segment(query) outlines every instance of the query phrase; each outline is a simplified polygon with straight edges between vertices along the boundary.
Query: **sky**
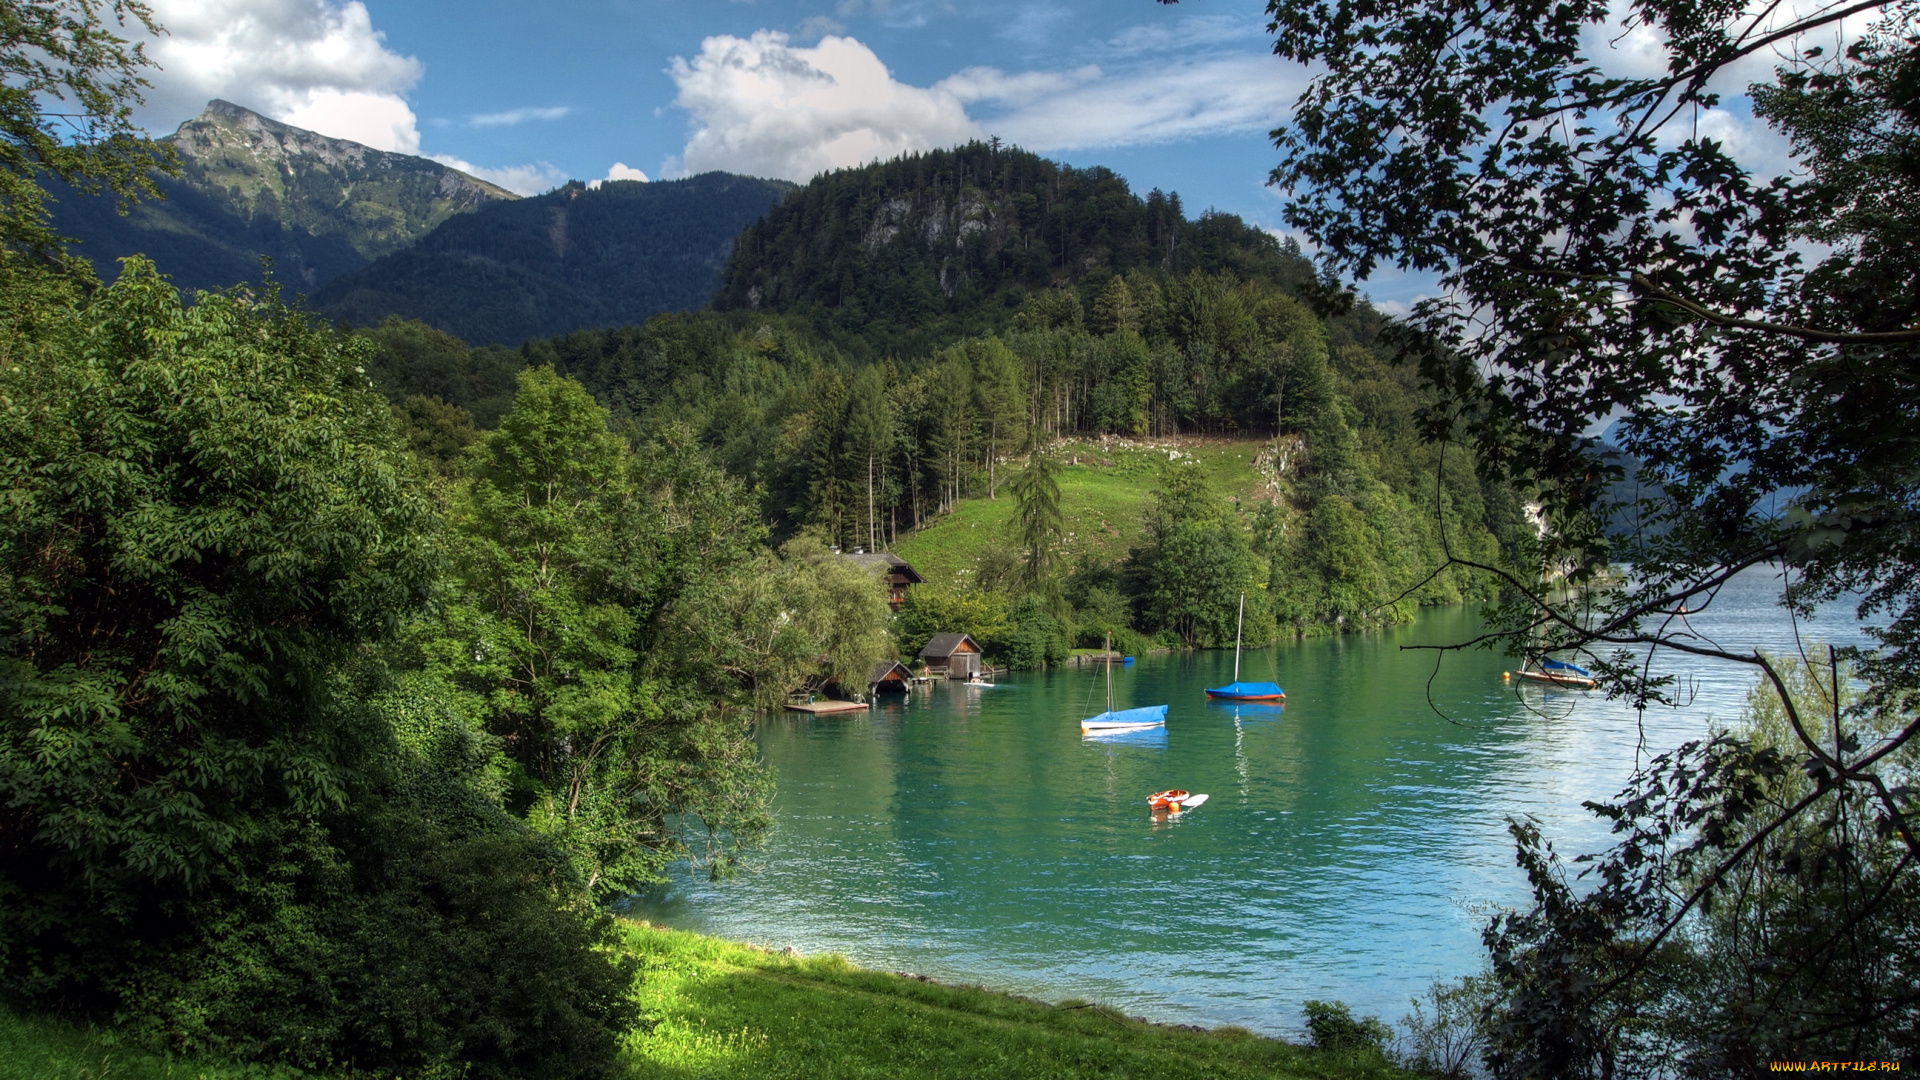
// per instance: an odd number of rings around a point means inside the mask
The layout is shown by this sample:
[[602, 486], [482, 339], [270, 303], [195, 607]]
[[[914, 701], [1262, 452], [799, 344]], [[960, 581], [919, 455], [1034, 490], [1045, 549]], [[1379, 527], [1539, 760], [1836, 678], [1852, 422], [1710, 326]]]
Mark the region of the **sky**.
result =
[[[669, 179], [715, 169], [803, 182], [819, 171], [991, 136], [1076, 166], [1107, 165], [1142, 192], [1178, 191], [1190, 215], [1212, 207], [1283, 232], [1282, 196], [1264, 182], [1278, 157], [1269, 140], [1311, 73], [1272, 54], [1261, 0], [967, 0], [394, 0], [152, 0], [155, 17], [168, 33], [148, 46], [159, 67], [138, 118], [154, 135], [168, 133], [218, 96], [295, 125], [382, 149], [426, 155], [527, 195], [571, 179]], [[1658, 40], [1628, 32], [1601, 43], [1609, 65], [1633, 74], [1665, 67]], [[1757, 159], [1785, 154], [1735, 106], [1713, 122]], [[1388, 271], [1364, 289], [1391, 312], [1420, 296], [1431, 280]]]

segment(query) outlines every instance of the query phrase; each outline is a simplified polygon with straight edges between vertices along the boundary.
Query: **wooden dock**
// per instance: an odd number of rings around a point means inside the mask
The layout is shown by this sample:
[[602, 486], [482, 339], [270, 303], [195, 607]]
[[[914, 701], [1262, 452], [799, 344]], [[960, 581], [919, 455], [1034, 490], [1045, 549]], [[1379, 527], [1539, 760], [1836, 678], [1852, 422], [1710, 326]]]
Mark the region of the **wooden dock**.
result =
[[790, 701], [785, 707], [787, 710], [819, 715], [869, 711], [869, 705], [862, 703], [837, 700], [823, 700], [823, 701], [799, 703]]

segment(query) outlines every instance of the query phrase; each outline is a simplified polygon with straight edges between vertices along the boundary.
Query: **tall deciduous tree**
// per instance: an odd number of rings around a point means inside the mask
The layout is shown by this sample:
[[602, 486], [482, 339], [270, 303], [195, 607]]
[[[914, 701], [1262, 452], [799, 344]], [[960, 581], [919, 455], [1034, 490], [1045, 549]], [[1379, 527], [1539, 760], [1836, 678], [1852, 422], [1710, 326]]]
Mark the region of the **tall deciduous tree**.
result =
[[[1865, 807], [1875, 830], [1901, 841], [1900, 869], [1880, 888], [1840, 896], [1822, 925], [1858, 926], [1897, 914], [1920, 866], [1914, 795], [1893, 763], [1920, 732], [1920, 376], [1920, 253], [1909, 208], [1920, 194], [1920, 9], [1907, 2], [1747, 8], [1641, 0], [1630, 5], [1432, 0], [1273, 0], [1277, 53], [1321, 68], [1276, 139], [1283, 155], [1273, 180], [1291, 192], [1287, 218], [1325, 253], [1327, 271], [1366, 277], [1383, 264], [1439, 273], [1442, 289], [1413, 308], [1396, 341], [1442, 399], [1423, 414], [1429, 437], [1469, 441], [1487, 466], [1536, 492], [1547, 521], [1536, 564], [1584, 582], [1614, 558], [1633, 562], [1633, 578], [1570, 609], [1526, 573], [1452, 553], [1452, 559], [1503, 577], [1514, 601], [1500, 612], [1500, 629], [1517, 651], [1571, 650], [1588, 655], [1610, 691], [1642, 705], [1673, 698], [1649, 650], [1746, 668], [1771, 689], [1816, 789], [1791, 802], [1754, 797], [1770, 764], [1751, 749], [1717, 742], [1662, 762], [1612, 814], [1627, 837], [1607, 872], [1633, 871], [1583, 899], [1552, 885], [1552, 859], [1523, 831], [1540, 907], [1490, 940], [1509, 1007], [1494, 1065], [1508, 1075], [1594, 1075], [1611, 1070], [1633, 974], [1713, 903], [1736, 903], [1759, 837]], [[1850, 718], [1873, 737], [1850, 740], [1800, 707], [1778, 664], [1750, 643], [1696, 640], [1673, 615], [1708, 607], [1734, 574], [1768, 565], [1785, 583], [1781, 603], [1799, 612], [1843, 596], [1877, 619], [1878, 649], [1842, 651], [1866, 687]], [[1716, 1038], [1760, 1047], [1909, 1052], [1919, 1006], [1908, 988], [1881, 998], [1797, 1013], [1790, 994], [1747, 1016], [1727, 1015]], [[1798, 164], [1760, 176], [1700, 123], [1750, 57], [1774, 58], [1773, 76], [1751, 90], [1757, 115], [1791, 143]], [[1647, 531], [1616, 543], [1604, 529], [1621, 464], [1588, 433], [1605, 420], [1639, 472]], [[1660, 43], [1663, 74], [1613, 74], [1596, 48], [1629, 30]], [[1686, 789], [1650, 809], [1642, 798], [1678, 781]], [[1597, 976], [1602, 957], [1625, 955], [1633, 962]], [[1788, 951], [1764, 963], [1815, 963]]]
[[426, 596], [433, 572], [431, 509], [398, 445], [387, 408], [357, 371], [366, 354], [279, 307], [218, 296], [187, 309], [148, 264], [137, 261], [84, 312], [68, 312], [38, 341], [5, 340], [0, 375], [0, 487], [6, 491], [0, 549], [0, 837], [15, 867], [35, 861], [107, 888], [197, 887], [215, 874], [266, 803], [318, 808], [342, 797], [337, 734], [324, 720], [323, 679], [355, 644], [380, 636]]
[[[1233, 641], [1240, 595], [1257, 584], [1250, 537], [1196, 465], [1170, 462], [1163, 473], [1148, 522], [1149, 542], [1132, 556], [1135, 572], [1142, 578], [1140, 592], [1148, 621], [1155, 627], [1172, 631], [1189, 647], [1217, 645]], [[1263, 606], [1255, 617], [1256, 627], [1267, 620]]]
[[665, 863], [689, 850], [668, 816], [705, 813], [715, 833], [737, 826], [745, 840], [763, 819], [752, 798], [736, 803], [721, 795], [737, 786], [751, 794], [758, 770], [739, 723], [714, 707], [711, 687], [696, 683], [699, 664], [671, 664], [688, 645], [661, 625], [707, 575], [726, 572], [728, 555], [745, 570], [747, 548], [714, 551], [707, 520], [729, 512], [670, 483], [654, 484], [623, 440], [609, 432], [607, 413], [577, 384], [545, 368], [522, 373], [520, 391], [502, 424], [478, 449], [466, 500], [457, 506], [456, 589], [442, 623], [423, 627], [423, 644], [438, 671], [474, 696], [521, 773], [513, 802], [534, 827], [552, 836], [572, 857], [587, 887], [603, 898], [620, 894], [656, 877]]

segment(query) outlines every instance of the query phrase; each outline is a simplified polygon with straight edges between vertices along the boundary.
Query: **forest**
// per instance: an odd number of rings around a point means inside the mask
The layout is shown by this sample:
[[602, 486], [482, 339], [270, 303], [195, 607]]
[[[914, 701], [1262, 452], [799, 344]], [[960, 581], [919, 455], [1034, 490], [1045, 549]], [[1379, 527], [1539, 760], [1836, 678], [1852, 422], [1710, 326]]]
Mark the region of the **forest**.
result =
[[[1134, 196], [1117, 176], [1068, 170], [1021, 152], [979, 144], [821, 176], [743, 236], [715, 307], [507, 347], [473, 347], [420, 323], [393, 319], [357, 332], [379, 350], [370, 374], [399, 409], [417, 446], [449, 467], [500, 411], [514, 370], [541, 366], [578, 381], [619, 420], [643, 431], [680, 430], [755, 497], [773, 535], [879, 551], [973, 498], [1044, 502], [1044, 487], [1021, 482], [1065, 440], [1111, 435], [1150, 440], [1194, 435], [1266, 442], [1277, 466], [1279, 495], [1261, 501], [1212, 490], [1174, 465], [1159, 481], [1148, 542], [1120, 566], [1064, 564], [1057, 524], [1041, 506], [972, 579], [969, 599], [943, 581], [916, 589], [900, 624], [904, 655], [938, 629], [966, 629], [1016, 667], [1040, 666], [1111, 634], [1129, 648], [1230, 644], [1237, 596], [1249, 592], [1249, 641], [1406, 622], [1418, 605], [1488, 597], [1486, 584], [1463, 571], [1428, 578], [1446, 544], [1490, 561], [1515, 548], [1531, 529], [1515, 488], [1479, 480], [1471, 452], [1422, 440], [1417, 418], [1430, 396], [1380, 339], [1386, 320], [1363, 301], [1327, 316], [1311, 307], [1311, 266], [1296, 249], [1218, 213], [1186, 220], [1175, 196]], [[1021, 207], [1018, 186], [1059, 186], [1058, 215], [1035, 217], [1026, 234], [984, 209], [967, 210], [1003, 246], [949, 248], [909, 208], [938, 201], [931, 189], [995, 161], [1002, 167], [942, 205]], [[797, 221], [833, 237], [897, 218], [904, 223], [879, 247], [855, 241], [782, 246]], [[887, 291], [919, 274], [926, 304], [897, 310]], [[1049, 271], [1090, 248], [1102, 260], [1077, 276]], [[762, 292], [755, 308], [728, 306], [749, 279]], [[910, 334], [894, 314], [919, 310]], [[1215, 563], [1217, 572], [1197, 576], [1178, 569]], [[820, 283], [840, 275], [830, 303]]]

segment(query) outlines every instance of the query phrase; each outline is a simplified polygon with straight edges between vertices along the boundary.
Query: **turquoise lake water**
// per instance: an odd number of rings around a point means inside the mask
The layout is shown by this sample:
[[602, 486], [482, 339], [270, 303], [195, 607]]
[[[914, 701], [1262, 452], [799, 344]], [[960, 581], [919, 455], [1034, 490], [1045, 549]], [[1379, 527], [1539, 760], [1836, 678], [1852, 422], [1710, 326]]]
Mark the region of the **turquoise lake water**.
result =
[[[1480, 625], [1473, 609], [1434, 609], [1399, 631], [1296, 642], [1244, 654], [1243, 678], [1277, 680], [1288, 692], [1286, 707], [1210, 705], [1201, 690], [1232, 678], [1232, 651], [1152, 655], [1114, 673], [1117, 706], [1171, 705], [1164, 732], [1084, 740], [1076, 723], [1105, 707], [1097, 668], [1005, 676], [993, 688], [941, 684], [851, 718], [786, 715], [761, 722], [759, 744], [779, 776], [776, 831], [748, 874], [717, 886], [692, 873], [635, 902], [632, 914], [666, 925], [809, 953], [840, 952], [864, 967], [908, 971], [1045, 998], [1096, 999], [1157, 1020], [1295, 1033], [1304, 999], [1337, 999], [1394, 1021], [1430, 982], [1478, 970], [1487, 912], [1528, 899], [1505, 826], [1510, 815], [1536, 815], [1563, 853], [1601, 848], [1608, 834], [1579, 804], [1617, 794], [1638, 763], [1736, 718], [1753, 681], [1747, 670], [1673, 663], [1687, 677], [1692, 705], [1638, 714], [1594, 694], [1502, 681], [1513, 660], [1481, 651], [1437, 655], [1401, 647], [1464, 640]], [[1750, 572], [1691, 622], [1694, 631], [1730, 649], [1793, 649], [1793, 629], [1773, 602], [1777, 582]], [[1150, 820], [1145, 795], [1172, 786], [1211, 794], [1208, 804], [1172, 822]], [[1862, 641], [1849, 616], [1835, 610], [1801, 632], [1838, 643]]]

